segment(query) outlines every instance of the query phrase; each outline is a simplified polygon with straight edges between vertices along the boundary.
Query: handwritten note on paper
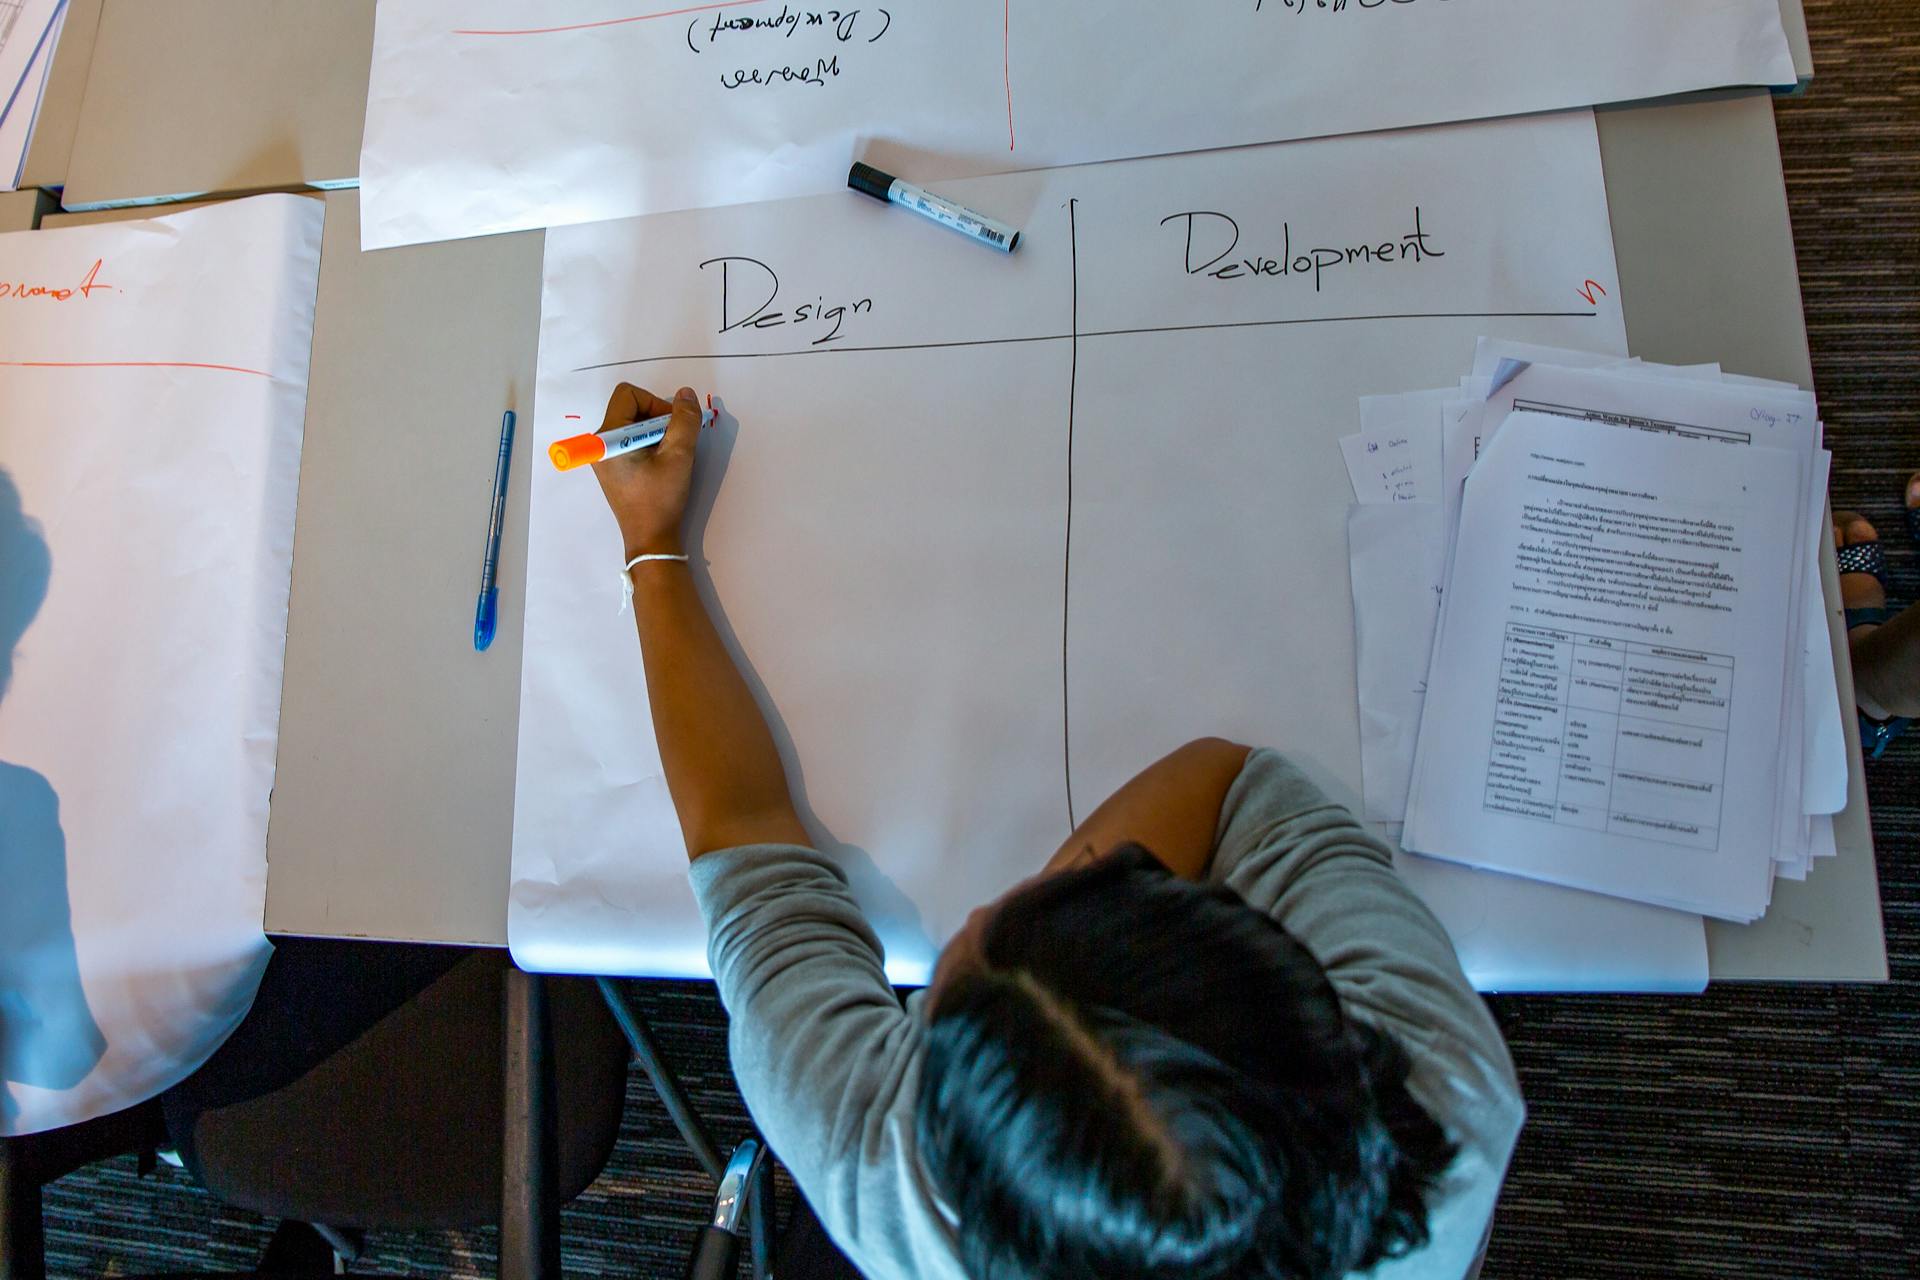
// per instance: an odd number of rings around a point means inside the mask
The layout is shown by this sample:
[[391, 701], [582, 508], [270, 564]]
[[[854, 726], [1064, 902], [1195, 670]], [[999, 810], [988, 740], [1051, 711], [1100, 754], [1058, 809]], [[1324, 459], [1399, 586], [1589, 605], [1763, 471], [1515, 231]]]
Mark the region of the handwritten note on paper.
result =
[[1099, 4], [1030, 0], [892, 0], [888, 5], [833, 9], [781, 0], [725, 0], [692, 6], [655, 0], [384, 0], [379, 6], [361, 165], [363, 246], [370, 248], [839, 190], [856, 157], [921, 181], [1558, 109], [1734, 84], [1790, 84], [1795, 79], [1775, 0], [1611, 0], [1605, 4], [1542, 4], [1535, 0], [1199, 0], [1106, 0]]
[[1409, 432], [1396, 432], [1379, 435], [1358, 434], [1341, 438], [1339, 442], [1357, 503], [1431, 502], [1437, 494], [1432, 479], [1417, 452], [1431, 451], [1433, 468], [1437, 470], [1439, 459], [1437, 429], [1426, 441]]
[[269, 794], [273, 785], [294, 514], [323, 205], [299, 196], [264, 196], [155, 219], [0, 235], [0, 1020], [0, 1134], [38, 1131], [91, 1118], [154, 1096], [197, 1068], [245, 1014], [270, 951], [262, 931]]
[[[965, 911], [1026, 873], [1128, 775], [1187, 738], [1215, 732], [1292, 751], [1359, 786], [1343, 471], [1332, 439], [1361, 392], [1443, 379], [1481, 331], [1624, 350], [1620, 311], [1581, 302], [1569, 281], [1613, 269], [1592, 115], [1583, 113], [977, 179], [955, 185], [968, 204], [1031, 209], [1032, 242], [1009, 259], [870, 202], [826, 197], [556, 230], [547, 239], [535, 445], [575, 432], [620, 381], [715, 390], [726, 411], [697, 478], [695, 552], [779, 730], [814, 837], [843, 861], [883, 937], [894, 978], [917, 982]], [[510, 939], [525, 965], [701, 974], [705, 945], [650, 727], [631, 625], [616, 616], [618, 535], [592, 481], [538, 468], [532, 483]], [[1228, 213], [1239, 225], [1238, 257], [1307, 256], [1305, 272], [1222, 275], [1189, 245], [1185, 213]], [[1324, 265], [1316, 288], [1311, 251], [1407, 235], [1416, 210], [1436, 255]], [[1540, 157], [1515, 191], [1478, 180], [1517, 150]]]

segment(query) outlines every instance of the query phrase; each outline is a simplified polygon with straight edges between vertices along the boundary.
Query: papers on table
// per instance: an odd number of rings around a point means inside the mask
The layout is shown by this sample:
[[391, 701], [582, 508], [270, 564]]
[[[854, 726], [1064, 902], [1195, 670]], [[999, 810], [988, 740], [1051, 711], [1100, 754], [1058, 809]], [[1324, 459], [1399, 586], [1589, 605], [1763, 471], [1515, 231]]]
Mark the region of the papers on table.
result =
[[65, 0], [0, 0], [0, 189], [12, 190], [18, 187], [54, 53], [66, 15]]
[[[594, 422], [618, 381], [716, 390], [724, 412], [697, 479], [697, 559], [769, 710], [815, 839], [844, 862], [901, 982], [919, 981], [966, 911], [1021, 878], [1114, 788], [1165, 750], [1208, 732], [1275, 746], [1357, 791], [1361, 759], [1349, 688], [1347, 508], [1334, 428], [1388, 368], [1422, 381], [1446, 378], [1479, 331], [1625, 351], [1598, 149], [1590, 112], [967, 180], [951, 193], [974, 207], [1031, 209], [1028, 242], [1010, 259], [876, 204], [839, 195], [556, 230], [547, 237], [535, 448]], [[706, 936], [686, 886], [682, 843], [661, 774], [631, 622], [618, 616], [618, 534], [591, 478], [538, 466], [533, 475], [509, 936], [517, 958], [531, 969], [703, 974]], [[1234, 217], [1241, 256], [1277, 262], [1285, 247], [1403, 243], [1416, 207], [1435, 257], [1346, 260], [1314, 275], [1193, 270], [1230, 244], [1200, 210]], [[1591, 277], [1616, 293], [1590, 306], [1570, 285]], [[1011, 411], [981, 412], [982, 387]], [[1480, 180], [1527, 157], [1501, 184]]]
[[[1408, 848], [1608, 893], [1746, 920], [1764, 910], [1773, 873], [1797, 876], [1832, 847], [1830, 812], [1845, 801], [1844, 726], [1824, 641], [1817, 567], [1826, 467], [1813, 397], [1781, 384], [1591, 355], [1483, 341], [1456, 393], [1400, 397], [1399, 407], [1441, 438], [1443, 494], [1437, 508], [1374, 501], [1352, 516], [1352, 550], [1368, 815], [1384, 822], [1406, 817]], [[1613, 477], [1601, 493], [1566, 488], [1603, 472]], [[1415, 544], [1441, 528], [1441, 551]], [[1430, 670], [1417, 651], [1431, 632]], [[1391, 406], [1363, 409], [1362, 426]], [[1546, 434], [1561, 451], [1526, 440]]]
[[[1203, 6], [1113, 0], [1097, 5], [896, 0], [886, 7], [832, 10], [754, 0], [687, 6], [650, 0], [385, 0], [379, 5], [361, 166], [363, 245], [368, 248], [840, 190], [854, 158], [920, 181], [1578, 107], [1728, 85], [1792, 85], [1796, 80], [1776, 0], [1609, 0], [1604, 5], [1503, 0], [1425, 0], [1340, 4], [1246, 0]], [[988, 211], [1013, 220], [1034, 211], [1015, 205]], [[1538, 162], [1516, 153], [1509, 170]]]
[[1782, 760], [1775, 731], [1790, 692], [1788, 655], [1799, 643], [1794, 551], [1806, 481], [1802, 457], [1781, 448], [1735, 448], [1667, 433], [1627, 430], [1520, 410], [1503, 419], [1467, 482], [1438, 624], [1404, 833], [1411, 851], [1727, 918], [1749, 920], [1763, 913], [1770, 891]]
[[0, 1134], [35, 1131], [87, 1119], [151, 1097], [194, 1070], [244, 1016], [270, 949], [262, 932], [268, 801], [273, 782], [295, 504], [323, 206], [305, 197], [264, 196], [155, 219], [0, 235], [0, 711]]
[[[1699, 991], [1708, 978], [1704, 930], [1699, 916], [1402, 853], [1395, 866], [1447, 929], [1470, 979], [1484, 991]], [[1449, 543], [1444, 506], [1434, 502], [1361, 504], [1352, 508], [1348, 522], [1366, 815], [1395, 831], [1402, 818], [1422, 709]]]

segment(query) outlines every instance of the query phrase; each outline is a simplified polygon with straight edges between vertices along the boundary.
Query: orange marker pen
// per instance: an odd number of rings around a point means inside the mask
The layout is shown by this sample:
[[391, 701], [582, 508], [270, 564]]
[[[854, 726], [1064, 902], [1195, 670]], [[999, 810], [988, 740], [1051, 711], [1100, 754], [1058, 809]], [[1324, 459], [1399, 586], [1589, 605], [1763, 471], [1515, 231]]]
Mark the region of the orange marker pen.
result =
[[[599, 434], [583, 434], [558, 441], [549, 446], [549, 457], [556, 469], [565, 471], [592, 464], [656, 445], [665, 438], [671, 415], [665, 415]], [[705, 428], [712, 426], [715, 415], [710, 406], [702, 411], [701, 426]]]

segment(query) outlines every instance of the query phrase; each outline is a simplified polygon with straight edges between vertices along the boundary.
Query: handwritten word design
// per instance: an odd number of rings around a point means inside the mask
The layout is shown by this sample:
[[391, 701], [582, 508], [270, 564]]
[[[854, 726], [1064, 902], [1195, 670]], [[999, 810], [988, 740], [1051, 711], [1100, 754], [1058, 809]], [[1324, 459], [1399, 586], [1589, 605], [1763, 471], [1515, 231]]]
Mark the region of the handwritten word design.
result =
[[[1262, 254], [1234, 257], [1242, 239], [1240, 223], [1229, 214], [1215, 211], [1187, 211], [1167, 216], [1160, 225], [1181, 224], [1185, 234], [1184, 270], [1188, 276], [1201, 275], [1223, 281], [1311, 275], [1315, 293], [1321, 292], [1325, 273], [1336, 266], [1418, 262], [1446, 255], [1432, 244], [1418, 205], [1413, 210], [1413, 230], [1396, 239], [1336, 247], [1320, 246], [1296, 252], [1292, 244], [1290, 223], [1282, 222], [1280, 252], [1273, 256]], [[1214, 246], [1221, 246], [1208, 257]]]
[[[773, 309], [782, 288], [778, 274], [767, 263], [745, 256], [727, 256], [700, 262], [699, 267], [703, 272], [718, 265], [720, 278], [720, 335], [745, 329], [765, 329], [790, 326], [831, 326], [828, 332], [812, 340], [811, 345], [820, 346], [840, 339], [847, 319], [874, 311], [871, 297], [829, 306], [821, 294], [814, 301], [779, 310]], [[742, 306], [741, 296], [755, 297], [765, 294], [757, 304]]]
[[84, 301], [91, 299], [94, 292], [100, 290], [117, 291], [115, 286], [98, 282], [98, 277], [103, 265], [103, 260], [96, 260], [78, 285], [62, 286], [0, 281], [0, 298], [17, 300], [40, 299], [56, 302], [66, 302], [77, 297]]

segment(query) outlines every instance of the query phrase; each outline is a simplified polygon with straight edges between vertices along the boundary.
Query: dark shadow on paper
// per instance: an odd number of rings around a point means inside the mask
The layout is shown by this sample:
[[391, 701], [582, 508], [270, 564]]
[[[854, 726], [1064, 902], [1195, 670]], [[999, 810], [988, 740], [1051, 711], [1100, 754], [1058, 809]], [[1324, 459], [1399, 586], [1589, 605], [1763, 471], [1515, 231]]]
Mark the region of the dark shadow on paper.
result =
[[739, 422], [725, 411], [724, 403], [716, 399], [716, 415], [711, 437], [700, 448], [685, 523], [686, 548], [693, 564], [698, 588], [724, 644], [760, 706], [786, 770], [796, 810], [820, 850], [839, 863], [872, 922], [880, 931], [913, 936], [931, 943], [918, 907], [880, 870], [867, 850], [837, 839], [816, 816], [808, 800], [804, 768], [778, 706], [741, 647], [706, 569], [703, 546], [706, 527], [738, 437]]
[[[106, 1044], [87, 1004], [79, 976], [69, 900], [66, 852], [57, 795], [46, 778], [26, 765], [0, 760], [0, 1133], [7, 1130], [18, 1110], [10, 1085], [61, 1091], [79, 1084], [100, 1060]], [[0, 700], [10, 688], [16, 647], [46, 599], [51, 573], [51, 552], [36, 526], [25, 514], [12, 476], [0, 469]]]

